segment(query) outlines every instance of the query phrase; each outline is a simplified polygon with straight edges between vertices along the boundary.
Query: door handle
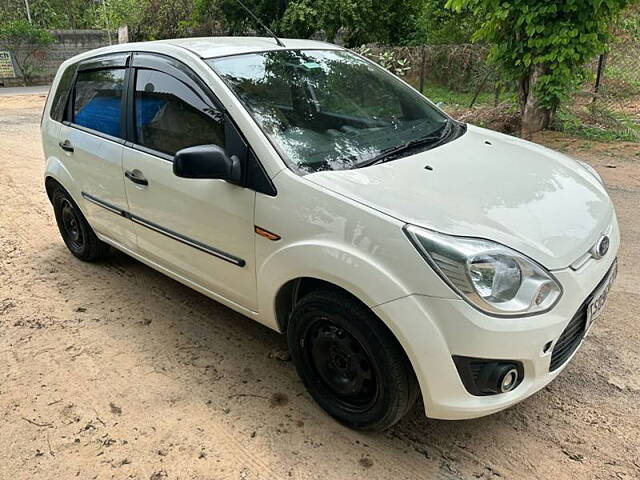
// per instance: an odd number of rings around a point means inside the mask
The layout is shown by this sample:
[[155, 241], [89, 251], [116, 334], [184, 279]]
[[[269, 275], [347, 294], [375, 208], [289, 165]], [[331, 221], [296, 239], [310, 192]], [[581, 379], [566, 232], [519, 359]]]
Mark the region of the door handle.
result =
[[61, 149], [67, 152], [73, 153], [74, 152], [74, 148], [71, 143], [67, 138], [66, 140], [59, 142], [59, 145]]
[[125, 177], [131, 181], [136, 184], [145, 186], [148, 185], [148, 181], [143, 177], [139, 176], [134, 173], [130, 171], [125, 171]]

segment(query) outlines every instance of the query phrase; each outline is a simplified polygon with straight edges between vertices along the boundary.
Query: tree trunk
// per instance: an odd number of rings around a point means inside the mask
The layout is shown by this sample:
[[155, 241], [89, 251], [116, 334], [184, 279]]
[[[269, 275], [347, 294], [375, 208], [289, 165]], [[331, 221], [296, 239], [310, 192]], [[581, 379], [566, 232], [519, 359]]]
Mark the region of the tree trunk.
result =
[[532, 69], [528, 78], [521, 81], [520, 96], [522, 107], [522, 133], [524, 137], [528, 137], [532, 134], [548, 128], [551, 122], [553, 115], [553, 110], [547, 108], [540, 105], [539, 99], [535, 92], [535, 88], [540, 78], [545, 72], [545, 65], [535, 65]]

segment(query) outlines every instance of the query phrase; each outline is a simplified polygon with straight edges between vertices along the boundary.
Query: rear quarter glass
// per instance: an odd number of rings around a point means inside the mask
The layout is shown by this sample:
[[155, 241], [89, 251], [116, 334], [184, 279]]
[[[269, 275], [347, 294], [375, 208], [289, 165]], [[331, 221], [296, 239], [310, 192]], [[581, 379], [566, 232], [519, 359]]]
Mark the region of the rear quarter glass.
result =
[[62, 122], [74, 76], [77, 68], [77, 64], [69, 65], [62, 74], [53, 98], [50, 111], [50, 118], [55, 121]]

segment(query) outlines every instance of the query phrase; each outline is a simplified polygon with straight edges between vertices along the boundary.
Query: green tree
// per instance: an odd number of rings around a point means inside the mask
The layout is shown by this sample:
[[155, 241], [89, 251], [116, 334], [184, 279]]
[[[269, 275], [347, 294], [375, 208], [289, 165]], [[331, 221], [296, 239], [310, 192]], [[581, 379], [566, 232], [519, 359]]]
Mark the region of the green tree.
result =
[[347, 47], [353, 47], [368, 43], [376, 43], [390, 45], [402, 45], [410, 43], [411, 35], [416, 29], [417, 20], [423, 0], [322, 0], [315, 3], [318, 9], [319, 29], [323, 30], [329, 41], [334, 41], [338, 32], [342, 29], [346, 32], [344, 40]]
[[92, 28], [116, 30], [120, 27], [126, 25], [133, 29], [138, 28], [149, 5], [149, 0], [105, 0], [104, 2], [94, 3], [90, 10], [86, 15], [90, 23]]
[[31, 24], [25, 20], [13, 20], [0, 24], [0, 41], [6, 44], [12, 53], [16, 64], [23, 78], [25, 85], [31, 83], [32, 78], [39, 70], [40, 66], [40, 62], [36, 54], [39, 50], [53, 42], [53, 37], [45, 30]]
[[[422, 0], [244, 0], [244, 2], [264, 24], [280, 35], [307, 38], [318, 32], [324, 32], [328, 41], [335, 41], [339, 31], [345, 31], [344, 42], [351, 47], [371, 42], [399, 45], [409, 43], [411, 34], [415, 30]], [[195, 0], [197, 22], [213, 25], [230, 34], [239, 34], [253, 31], [262, 33], [260, 28], [234, 0]]]
[[34, 23], [43, 28], [54, 29], [83, 29], [92, 28], [92, 11], [102, 5], [101, 3], [91, 2], [90, 3], [85, 0], [29, 0], [32, 17]]
[[[195, 17], [199, 22], [216, 25], [228, 34], [235, 35], [251, 32], [255, 32], [259, 35], [267, 35], [235, 0], [195, 0]], [[277, 25], [283, 17], [287, 6], [287, 0], [243, 0], [244, 4], [269, 28], [277, 30]]]
[[319, 12], [315, 3], [311, 0], [298, 0], [289, 2], [282, 18], [277, 26], [279, 33], [286, 37], [305, 38], [309, 38], [318, 30]]
[[132, 26], [130, 36], [132, 40], [153, 40], [171, 38], [184, 37], [192, 35], [193, 29], [195, 23], [193, 19], [195, 4], [194, 0], [146, 0], [144, 8], [137, 24]]
[[0, 4], [0, 17], [3, 22], [7, 22], [15, 20], [27, 19], [24, 1], [16, 0], [3, 0]]
[[622, 10], [635, 0], [449, 0], [447, 5], [457, 11], [468, 8], [481, 19], [482, 24], [473, 39], [486, 41], [492, 45], [491, 58], [498, 63], [508, 77], [517, 82], [522, 112], [522, 128], [525, 133], [532, 133], [548, 127], [558, 106], [583, 78], [586, 63], [606, 49], [611, 27]]
[[[79, 29], [92, 28], [95, 12], [98, 8], [102, 11], [102, 2], [82, 0], [29, 0], [29, 7], [33, 24], [39, 27], [49, 29]], [[1, 0], [0, 5], [0, 17], [3, 21], [18, 20], [27, 20], [26, 4], [24, 0]]]
[[460, 44], [470, 43], [473, 34], [480, 26], [479, 19], [471, 10], [467, 9], [461, 12], [455, 12], [445, 7], [448, 0], [423, 0], [416, 17], [415, 28], [408, 33], [407, 40], [411, 45]]

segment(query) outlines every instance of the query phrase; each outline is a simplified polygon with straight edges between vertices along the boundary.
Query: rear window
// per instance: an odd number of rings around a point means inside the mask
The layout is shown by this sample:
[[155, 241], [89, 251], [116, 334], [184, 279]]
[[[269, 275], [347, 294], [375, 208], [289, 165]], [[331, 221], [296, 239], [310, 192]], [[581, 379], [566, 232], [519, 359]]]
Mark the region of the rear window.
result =
[[73, 123], [111, 136], [121, 137], [121, 122], [122, 100], [124, 88], [125, 69], [105, 69], [79, 72], [74, 91], [73, 116]]
[[66, 107], [70, 89], [71, 89], [73, 78], [77, 67], [76, 63], [66, 68], [61, 77], [51, 105], [50, 114], [51, 119], [60, 122], [63, 120], [65, 108]]

